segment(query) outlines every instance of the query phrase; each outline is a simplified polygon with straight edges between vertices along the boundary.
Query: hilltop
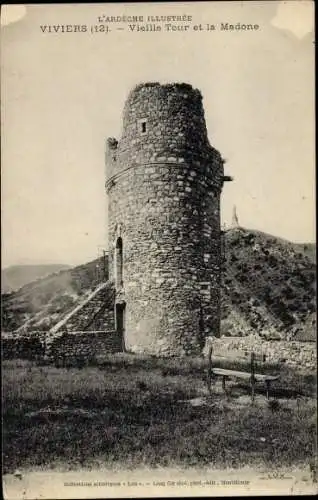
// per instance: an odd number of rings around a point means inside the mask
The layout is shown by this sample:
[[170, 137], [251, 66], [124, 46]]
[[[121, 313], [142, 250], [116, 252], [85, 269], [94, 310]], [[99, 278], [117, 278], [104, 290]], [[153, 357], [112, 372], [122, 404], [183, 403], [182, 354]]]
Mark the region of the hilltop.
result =
[[[222, 297], [222, 333], [228, 335], [246, 335], [257, 332], [262, 336], [268, 338], [292, 338], [300, 340], [314, 340], [316, 335], [316, 277], [315, 244], [296, 244], [259, 231], [237, 228], [223, 232], [223, 251], [224, 255]], [[107, 277], [103, 271], [104, 266], [101, 258], [70, 269], [63, 270], [23, 286], [18, 291], [2, 295], [2, 330], [8, 332], [22, 327], [27, 330], [40, 330], [45, 331], [55, 325], [91, 294]]]

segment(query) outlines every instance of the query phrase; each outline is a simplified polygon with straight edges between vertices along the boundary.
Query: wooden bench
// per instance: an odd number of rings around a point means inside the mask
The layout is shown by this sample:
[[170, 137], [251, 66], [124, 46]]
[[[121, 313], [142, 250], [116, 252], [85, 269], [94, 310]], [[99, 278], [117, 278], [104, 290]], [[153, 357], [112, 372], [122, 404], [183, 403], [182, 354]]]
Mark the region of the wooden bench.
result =
[[[254, 401], [255, 397], [255, 386], [257, 382], [261, 382], [265, 383], [266, 389], [266, 397], [269, 401], [269, 396], [270, 386], [272, 382], [278, 380], [280, 376], [278, 375], [272, 375], [256, 373], [256, 363], [264, 363], [267, 357], [263, 354], [257, 354], [254, 352], [250, 352], [250, 372], [218, 368], [217, 367], [213, 368], [212, 363], [212, 354], [213, 350], [212, 345], [210, 345], [208, 355], [209, 364], [208, 365], [208, 388], [211, 393], [211, 387], [212, 377], [222, 377], [222, 387], [225, 392], [226, 388], [226, 380], [229, 378], [236, 378], [245, 380], [249, 380], [251, 388], [251, 400]], [[237, 359], [242, 359], [244, 356], [238, 356]], [[246, 361], [246, 356], [244, 358]]]

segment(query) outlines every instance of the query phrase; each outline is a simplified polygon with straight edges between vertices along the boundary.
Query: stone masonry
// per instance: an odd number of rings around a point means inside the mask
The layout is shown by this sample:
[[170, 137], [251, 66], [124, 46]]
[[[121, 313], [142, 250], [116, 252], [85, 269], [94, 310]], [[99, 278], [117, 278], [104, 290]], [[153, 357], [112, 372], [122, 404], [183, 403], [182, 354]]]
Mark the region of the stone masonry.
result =
[[212, 339], [213, 351], [213, 356], [222, 356], [226, 358], [236, 358], [236, 356], [242, 356], [243, 351], [249, 353], [254, 352], [260, 354], [265, 354], [267, 362], [282, 363], [302, 371], [315, 370], [317, 365], [317, 351], [315, 342], [306, 342], [279, 340], [267, 340], [263, 339], [257, 335], [250, 335], [245, 337], [227, 337], [223, 336], [217, 339]]
[[104, 354], [108, 352], [117, 352], [122, 350], [122, 340], [118, 335], [114, 328], [115, 323], [114, 318], [114, 309], [115, 291], [111, 282], [108, 281], [99, 285], [82, 303], [77, 306], [58, 323], [51, 328], [49, 332], [45, 335], [45, 355], [47, 359], [55, 359], [60, 357], [67, 358], [73, 356], [94, 356]]
[[220, 197], [224, 179], [223, 161], [219, 152], [210, 145], [207, 134], [201, 93], [187, 84], [170, 84], [148, 83], [137, 86], [129, 95], [123, 112], [123, 131], [119, 141], [113, 138], [107, 140], [106, 154], [109, 231], [109, 273], [116, 286], [116, 305], [121, 304], [121, 319], [116, 313], [116, 325], [121, 324], [124, 331], [125, 350], [164, 356], [199, 354], [202, 350], [207, 335], [219, 336], [220, 324], [220, 288], [221, 266], [220, 229]]

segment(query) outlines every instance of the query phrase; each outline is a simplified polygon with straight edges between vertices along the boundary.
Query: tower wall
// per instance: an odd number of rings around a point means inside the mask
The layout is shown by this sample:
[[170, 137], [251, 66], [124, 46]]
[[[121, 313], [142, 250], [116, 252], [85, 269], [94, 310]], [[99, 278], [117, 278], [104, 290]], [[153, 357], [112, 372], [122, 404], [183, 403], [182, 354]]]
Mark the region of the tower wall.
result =
[[[106, 185], [109, 201], [110, 278], [116, 280], [116, 301], [125, 303], [125, 344], [128, 351], [162, 355], [198, 354], [202, 350], [205, 336], [212, 334], [218, 336], [220, 319], [220, 283], [221, 261], [220, 236], [220, 195], [223, 179], [223, 164], [220, 154], [208, 143], [201, 93], [186, 84], [163, 85], [155, 84], [145, 84], [134, 89], [129, 96], [124, 109], [122, 136], [118, 143], [113, 139], [109, 140], [106, 155], [108, 174]], [[122, 283], [116, 277], [116, 245], [119, 237], [123, 241], [123, 268]]]

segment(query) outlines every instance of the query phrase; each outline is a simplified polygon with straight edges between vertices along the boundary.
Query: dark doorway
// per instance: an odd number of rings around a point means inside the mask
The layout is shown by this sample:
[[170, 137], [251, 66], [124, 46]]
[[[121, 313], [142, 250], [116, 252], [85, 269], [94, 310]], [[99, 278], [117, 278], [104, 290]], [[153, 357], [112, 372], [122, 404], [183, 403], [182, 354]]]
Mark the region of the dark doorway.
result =
[[115, 277], [116, 283], [116, 287], [117, 289], [122, 287], [123, 285], [123, 242], [121, 237], [120, 236], [117, 240], [116, 244], [115, 259], [115, 267], [116, 265], [115, 271], [116, 275]]
[[116, 328], [117, 333], [120, 339], [120, 340], [122, 347], [122, 351], [125, 351], [125, 303], [118, 303], [120, 304], [116, 304], [115, 316]]

